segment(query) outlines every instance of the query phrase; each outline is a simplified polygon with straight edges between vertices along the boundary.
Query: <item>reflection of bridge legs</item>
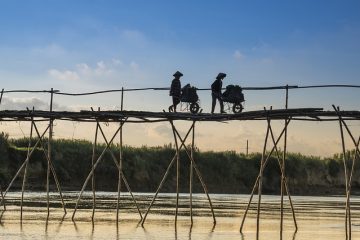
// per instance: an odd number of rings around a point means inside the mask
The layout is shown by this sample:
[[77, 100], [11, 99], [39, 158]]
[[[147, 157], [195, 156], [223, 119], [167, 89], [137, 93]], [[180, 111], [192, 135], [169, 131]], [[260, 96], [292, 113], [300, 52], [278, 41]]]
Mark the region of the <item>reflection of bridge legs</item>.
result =
[[[5, 191], [2, 195], [2, 201], [0, 202], [0, 206], [3, 203], [5, 208], [5, 198], [8, 192], [12, 186], [14, 182], [23, 170], [24, 170], [23, 176], [22, 189], [21, 202], [20, 206], [21, 210], [21, 219], [22, 221], [23, 203], [24, 193], [27, 175], [28, 167], [29, 162], [32, 155], [36, 148], [37, 148], [39, 144], [47, 162], [47, 180], [46, 184], [47, 196], [47, 211], [49, 217], [49, 175], [51, 170], [58, 192], [59, 192], [64, 212], [66, 215], [66, 210], [63, 198], [61, 189], [51, 158], [51, 148], [52, 124], [52, 120], [50, 120], [50, 123], [41, 135], [34, 120], [31, 116], [31, 126], [29, 142], [27, 152], [27, 156], [25, 160], [18, 170]], [[49, 131], [48, 151], [45, 150], [44, 135]], [[34, 128], [38, 139], [33, 147], [31, 147], [33, 136], [33, 132]]]
[[[190, 161], [190, 204], [190, 208], [191, 224], [193, 224], [192, 203], [192, 194], [193, 172], [194, 169], [196, 173], [204, 190], [204, 191], [207, 196], [212, 214], [214, 224], [216, 224], [216, 221], [213, 209], [211, 200], [209, 196], [207, 188], [204, 182], [200, 172], [195, 162], [193, 154], [194, 154], [195, 125], [195, 121], [194, 120], [190, 128], [184, 138], [182, 138], [177, 130], [174, 125], [173, 121], [170, 119], [170, 125], [171, 123], [175, 143], [176, 151], [175, 155], [170, 162], [166, 171], [161, 181], [151, 202], [145, 214], [142, 223], [142, 227], [146, 220], [148, 214], [151, 208], [154, 203], [159, 192], [168, 175], [171, 168], [174, 164], [176, 159], [176, 180], [177, 178], [176, 191], [177, 194], [176, 199], [175, 224], [177, 224], [178, 206], [179, 200], [179, 189], [180, 167], [179, 158], [181, 150], [183, 147]], [[192, 140], [191, 149], [189, 150], [185, 143], [188, 137], [192, 131]], [[178, 140], [179, 139], [181, 143], [179, 147]]]
[[[281, 213], [281, 219], [280, 228], [282, 233], [283, 225], [283, 201], [284, 187], [289, 199], [290, 204], [292, 211], [294, 224], [297, 231], [297, 224], [294, 210], [291, 197], [289, 191], [287, 184], [287, 180], [285, 174], [285, 169], [286, 147], [286, 134], [288, 125], [291, 119], [286, 120], [285, 125], [276, 141], [274, 135], [271, 125], [270, 119], [268, 117], [267, 124], [267, 130], [264, 144], [260, 166], [259, 174], [257, 178], [253, 187], [249, 201], [242, 220], [240, 228], [240, 233], [242, 231], [246, 217], [256, 189], [258, 190], [257, 218], [257, 238], [259, 237], [260, 215], [260, 210], [262, 190], [262, 183], [263, 173], [266, 166], [270, 158], [274, 151], [276, 152], [277, 160], [280, 168], [281, 174], [281, 203], [280, 207]], [[284, 149], [283, 156], [281, 159], [280, 153], [277, 146], [283, 135], [285, 135], [284, 138]], [[266, 157], [267, 142], [270, 134], [273, 143], [273, 147]]]
[[[92, 164], [92, 168], [86, 179], [80, 192], [77, 200], [75, 208], [72, 217], [73, 221], [81, 198], [86, 187], [91, 177], [92, 179], [93, 202], [92, 221], [94, 218], [95, 208], [96, 204], [95, 187], [95, 179], [94, 172], [97, 166], [103, 158], [104, 154], [107, 152], [109, 152], [117, 168], [119, 173], [118, 182], [118, 187], [117, 210], [117, 215], [116, 219], [118, 220], [119, 210], [119, 205], [121, 185], [121, 180], [123, 180], [126, 187], [131, 196], [141, 218], [142, 220], [142, 215], [135, 199], [128, 183], [124, 174], [122, 170], [122, 128], [127, 119], [121, 121], [120, 125], [110, 140], [108, 141], [104, 133], [98, 120], [97, 121], [94, 144], [93, 147]], [[106, 146], [95, 162], [95, 151], [97, 143], [98, 130], [99, 130], [106, 144]], [[115, 138], [120, 131], [120, 156], [119, 161], [113, 152], [110, 148]]]
[[[333, 107], [337, 114], [339, 119], [340, 131], [342, 143], [343, 158], [344, 170], [346, 193], [345, 216], [345, 221], [346, 239], [351, 239], [351, 213], [350, 198], [351, 194], [352, 180], [354, 169], [355, 161], [360, 158], [360, 152], [359, 150], [360, 136], [356, 142], [356, 140], [350, 130], [347, 124], [342, 117], [341, 114], [340, 108], [333, 105]], [[350, 156], [349, 157], [350, 153], [346, 151], [344, 133], [343, 129], [345, 128], [348, 134], [351, 139], [351, 141], [354, 145], [355, 149], [353, 156]], [[348, 167], [348, 161], [352, 157], [351, 166], [351, 171], [349, 176]]]

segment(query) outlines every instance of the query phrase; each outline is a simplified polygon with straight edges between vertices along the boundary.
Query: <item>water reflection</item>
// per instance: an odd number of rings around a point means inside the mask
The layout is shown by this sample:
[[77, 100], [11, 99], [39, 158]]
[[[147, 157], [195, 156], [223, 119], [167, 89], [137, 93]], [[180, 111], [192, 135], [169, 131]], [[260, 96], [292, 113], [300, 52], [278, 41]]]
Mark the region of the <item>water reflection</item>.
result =
[[[127, 205], [127, 201], [122, 204], [121, 220], [116, 221], [116, 203], [114, 206], [112, 194], [101, 193], [101, 197], [98, 205], [96, 221], [92, 221], [91, 217], [92, 211], [91, 198], [83, 203], [75, 221], [71, 221], [71, 216], [64, 215], [61, 206], [51, 208], [50, 218], [46, 218], [47, 208], [34, 206], [37, 201], [42, 201], [40, 197], [34, 194], [34, 201], [26, 201], [27, 207], [19, 228], [19, 206], [15, 204], [19, 200], [14, 193], [7, 202], [9, 211], [1, 212], [0, 233], [0, 239], [7, 239], [11, 233], [12, 239], [58, 239], [62, 240], [73, 239], [175, 239], [179, 240], [188, 239], [200, 240], [207, 239], [256, 239], [256, 207], [250, 208], [249, 216], [245, 225], [243, 233], [239, 233], [239, 227], [248, 196], [234, 195], [214, 195], [215, 213], [217, 217], [217, 225], [214, 224], [206, 206], [206, 199], [199, 196], [195, 197], [193, 213], [194, 217], [192, 224], [189, 215], [188, 206], [184, 203], [187, 198], [180, 198], [178, 224], [174, 227], [173, 205], [174, 201], [171, 194], [160, 197], [159, 202], [143, 228], [141, 224], [137, 211]], [[343, 208], [343, 198], [335, 197], [294, 197], [294, 201], [300, 228], [299, 232], [294, 231], [291, 212], [285, 214], [284, 223], [284, 232], [280, 234], [279, 229], [278, 196], [264, 196], [264, 206], [262, 210], [259, 239], [272, 239], [297, 240], [318, 239], [341, 240], [345, 238]], [[357, 222], [360, 218], [360, 198], [354, 198], [352, 202], [353, 212], [353, 239], [360, 239], [360, 226]], [[141, 210], [146, 212], [148, 201], [148, 195], [143, 194], [139, 199]], [[67, 195], [67, 201], [72, 200], [72, 193]]]

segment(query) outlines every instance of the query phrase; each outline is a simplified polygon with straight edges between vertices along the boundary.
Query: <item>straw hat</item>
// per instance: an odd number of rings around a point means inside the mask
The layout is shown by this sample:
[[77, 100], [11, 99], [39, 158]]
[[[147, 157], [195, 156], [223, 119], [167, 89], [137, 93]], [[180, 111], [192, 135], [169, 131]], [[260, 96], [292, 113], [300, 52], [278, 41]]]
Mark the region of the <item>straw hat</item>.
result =
[[184, 75], [180, 72], [178, 71], [177, 71], [173, 74], [174, 78], [175, 76], [179, 76], [180, 77]]
[[221, 72], [217, 75], [216, 79], [226, 78], [224, 77], [226, 77], [226, 74]]

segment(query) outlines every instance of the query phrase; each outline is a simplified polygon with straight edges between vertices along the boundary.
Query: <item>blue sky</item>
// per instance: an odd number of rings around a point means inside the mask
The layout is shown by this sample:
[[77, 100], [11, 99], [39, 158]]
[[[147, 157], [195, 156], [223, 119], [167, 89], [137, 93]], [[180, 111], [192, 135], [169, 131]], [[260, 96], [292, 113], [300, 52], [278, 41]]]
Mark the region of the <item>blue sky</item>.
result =
[[[202, 88], [209, 86], [219, 71], [227, 72], [226, 83], [254, 86], [332, 84], [359, 84], [360, 66], [360, 1], [354, 1], [157, 1], [80, 1], [0, 0], [0, 88], [11, 89], [48, 89], [52, 87], [68, 92], [78, 92], [118, 88], [159, 87], [169, 86], [173, 72], [179, 70], [184, 73], [183, 84], [189, 83]], [[321, 107], [330, 108], [333, 103], [348, 109], [358, 109], [358, 91], [348, 90], [303, 90], [290, 96], [291, 107], [307, 107], [316, 103]], [[166, 108], [170, 101], [167, 92], [145, 92], [126, 96], [126, 109], [159, 110]], [[116, 108], [119, 104], [118, 95], [110, 99], [105, 97], [85, 98], [57, 98], [58, 109], [81, 109], [99, 105], [105, 108]], [[246, 92], [246, 110], [257, 109], [272, 105], [279, 108], [283, 106], [283, 92]], [[30, 105], [45, 106], [46, 96], [25, 96], [10, 95], [2, 108]], [[209, 93], [200, 93], [202, 107], [208, 111], [210, 107]]]

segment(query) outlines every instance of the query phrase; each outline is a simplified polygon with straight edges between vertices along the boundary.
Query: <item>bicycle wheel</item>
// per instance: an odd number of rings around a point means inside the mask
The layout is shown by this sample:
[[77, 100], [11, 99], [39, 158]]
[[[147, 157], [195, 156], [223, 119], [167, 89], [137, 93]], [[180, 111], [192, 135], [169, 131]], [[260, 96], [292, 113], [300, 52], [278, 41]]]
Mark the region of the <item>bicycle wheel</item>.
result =
[[232, 107], [233, 113], [238, 113], [242, 112], [243, 108], [242, 104], [240, 103], [235, 103], [237, 104], [233, 104], [233, 109]]
[[197, 113], [198, 113], [199, 109], [200, 109], [199, 104], [195, 102], [196, 103], [191, 103], [190, 106], [190, 112], [194, 114]]

